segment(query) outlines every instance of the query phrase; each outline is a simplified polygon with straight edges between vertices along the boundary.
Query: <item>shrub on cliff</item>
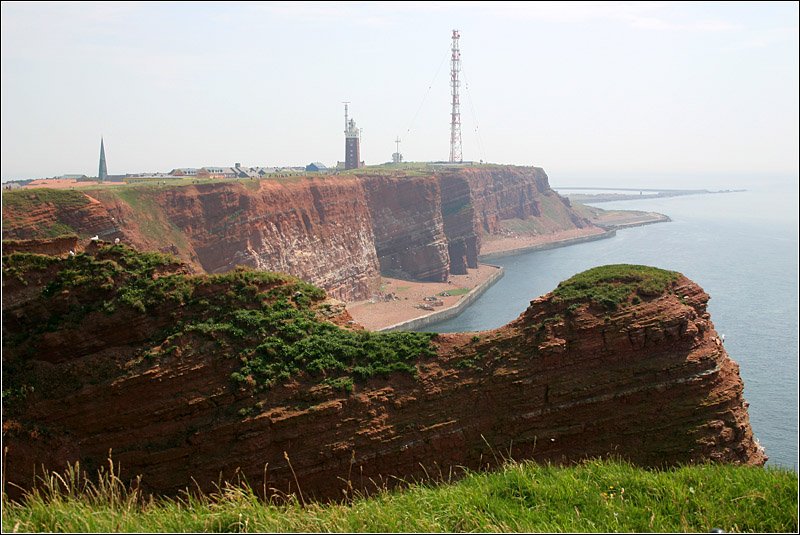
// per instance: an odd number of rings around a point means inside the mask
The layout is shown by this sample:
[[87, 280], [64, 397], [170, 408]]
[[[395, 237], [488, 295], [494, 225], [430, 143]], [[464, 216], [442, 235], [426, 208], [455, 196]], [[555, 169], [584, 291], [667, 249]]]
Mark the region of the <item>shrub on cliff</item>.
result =
[[[172, 318], [160, 332], [149, 333], [152, 338], [140, 350], [146, 366], [156, 364], [159, 358], [171, 358], [177, 353], [198, 355], [209, 350], [206, 341], [215, 342], [214, 357], [237, 359], [241, 366], [231, 377], [238, 383], [260, 390], [301, 374], [339, 388], [375, 375], [397, 372], [415, 373], [417, 358], [436, 355], [430, 343], [433, 333], [376, 333], [348, 330], [319, 319], [315, 307], [327, 297], [323, 290], [289, 275], [257, 271], [241, 268], [225, 274], [192, 276], [182, 273], [182, 265], [169, 255], [138, 252], [124, 245], [102, 246], [92, 254], [82, 254], [63, 259], [32, 254], [16, 253], [3, 258], [4, 276], [12, 276], [24, 282], [42, 278], [40, 317], [23, 318], [20, 332], [29, 349], [36, 347], [37, 339], [46, 333], [67, 329], [91, 329], [87, 317], [91, 314], [119, 315], [121, 324], [141, 315]], [[27, 386], [30, 380], [4, 374], [4, 383], [15, 390]], [[11, 339], [4, 339], [4, 349], [12, 349]]]
[[306, 308], [282, 299], [265, 303], [259, 309], [237, 310], [227, 315], [230, 324], [248, 333], [246, 337], [263, 341], [252, 349], [248, 347], [239, 353], [242, 364], [241, 369], [232, 375], [234, 380], [244, 383], [254, 381], [258, 388], [270, 387], [280, 380], [287, 379], [301, 372], [321, 378], [343, 374], [363, 379], [379, 374], [383, 375], [397, 371], [416, 373], [415, 362], [419, 357], [436, 355], [430, 344], [433, 333], [374, 333], [366, 331], [351, 331], [315, 319], [314, 312]]

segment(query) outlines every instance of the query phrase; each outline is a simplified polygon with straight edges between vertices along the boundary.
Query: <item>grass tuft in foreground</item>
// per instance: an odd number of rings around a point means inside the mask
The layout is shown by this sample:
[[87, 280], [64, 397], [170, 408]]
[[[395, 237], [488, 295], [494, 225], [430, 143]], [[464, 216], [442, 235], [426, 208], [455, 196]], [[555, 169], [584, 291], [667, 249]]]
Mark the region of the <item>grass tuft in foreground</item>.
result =
[[543, 466], [532, 463], [508, 463], [496, 473], [484, 474], [470, 472], [454, 484], [415, 484], [402, 491], [381, 491], [370, 498], [358, 498], [347, 504], [300, 504], [292, 497], [264, 504], [247, 485], [227, 485], [213, 494], [154, 499], [124, 486], [111, 469], [102, 472], [99, 483], [88, 484], [75, 467], [63, 476], [52, 475], [20, 504], [3, 498], [2, 528], [4, 532], [27, 531], [108, 532], [428, 532], [707, 532], [716, 527], [727, 532], [797, 532], [798, 474], [787, 469], [707, 465], [689, 466], [661, 471], [641, 469], [620, 461], [589, 461], [574, 467]]

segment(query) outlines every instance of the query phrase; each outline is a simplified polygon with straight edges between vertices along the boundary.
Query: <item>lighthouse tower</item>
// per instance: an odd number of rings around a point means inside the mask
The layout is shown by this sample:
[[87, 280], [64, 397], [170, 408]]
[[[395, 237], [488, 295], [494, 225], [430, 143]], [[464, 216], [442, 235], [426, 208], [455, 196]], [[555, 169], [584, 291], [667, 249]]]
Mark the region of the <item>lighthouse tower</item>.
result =
[[344, 102], [345, 106], [345, 169], [357, 169], [360, 165], [360, 134], [359, 130], [356, 126], [355, 121], [348, 116], [348, 106], [349, 102]]

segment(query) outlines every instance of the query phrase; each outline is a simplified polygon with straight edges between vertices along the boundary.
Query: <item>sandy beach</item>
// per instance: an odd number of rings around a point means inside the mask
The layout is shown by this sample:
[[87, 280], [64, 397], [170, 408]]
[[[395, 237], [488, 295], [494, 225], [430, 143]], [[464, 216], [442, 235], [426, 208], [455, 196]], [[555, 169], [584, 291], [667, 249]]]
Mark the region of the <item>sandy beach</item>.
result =
[[[491, 275], [497, 271], [496, 267], [480, 263], [478, 269], [470, 269], [466, 275], [450, 275], [448, 282], [421, 282], [382, 277], [381, 294], [369, 300], [349, 303], [346, 308], [354, 320], [369, 330], [377, 330], [438, 311], [445, 310], [455, 306], [470, 291], [489, 279]], [[422, 308], [427, 305], [428, 309]]]
[[598, 227], [589, 227], [591, 228], [573, 229], [547, 234], [536, 235], [516, 234], [488, 236], [484, 236], [481, 246], [480, 255], [489, 255], [502, 252], [507, 252], [539, 245], [573, 239], [588, 236], [603, 234], [606, 230]]

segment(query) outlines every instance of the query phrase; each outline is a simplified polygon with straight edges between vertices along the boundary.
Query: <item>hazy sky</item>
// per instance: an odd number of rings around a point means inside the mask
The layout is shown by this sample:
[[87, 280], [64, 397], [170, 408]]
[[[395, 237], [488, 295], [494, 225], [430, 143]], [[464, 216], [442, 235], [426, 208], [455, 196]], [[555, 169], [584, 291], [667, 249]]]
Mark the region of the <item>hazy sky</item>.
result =
[[390, 161], [398, 135], [406, 161], [446, 160], [449, 156], [449, 54], [451, 29], [460, 29], [463, 68], [461, 106], [464, 159], [543, 166], [555, 185], [584, 185], [590, 183], [694, 186], [735, 185], [753, 175], [798, 182], [798, 3], [544, 3], [493, 2], [407, 3], [23, 3], [2, 1], [2, 180], [76, 173], [97, 175], [100, 137], [104, 135], [109, 174], [219, 165], [304, 165], [315, 160], [331, 165], [344, 158], [343, 101], [351, 101], [351, 115], [363, 130], [362, 157], [369, 165]]

